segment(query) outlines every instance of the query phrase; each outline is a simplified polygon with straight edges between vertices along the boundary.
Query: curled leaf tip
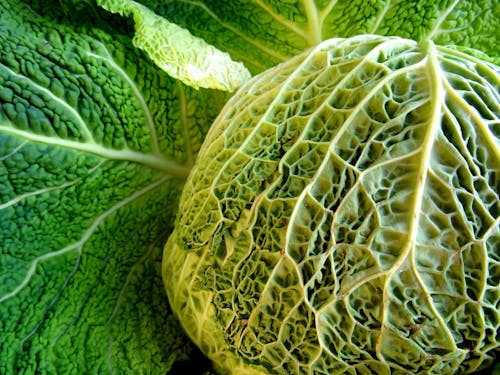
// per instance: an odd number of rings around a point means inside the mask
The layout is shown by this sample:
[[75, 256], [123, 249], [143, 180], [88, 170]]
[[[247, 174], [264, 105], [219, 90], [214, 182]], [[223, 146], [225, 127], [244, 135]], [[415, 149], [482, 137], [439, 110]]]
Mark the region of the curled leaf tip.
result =
[[158, 15], [148, 8], [134, 1], [128, 0], [124, 1], [102, 0], [97, 3], [108, 11], [126, 16], [133, 16], [136, 30], [133, 42], [136, 47], [146, 52], [156, 65], [173, 77], [194, 88], [211, 88], [233, 92], [252, 77], [242, 62], [234, 62], [228, 54], [207, 43], [202, 39], [193, 35], [187, 30], [173, 23]]

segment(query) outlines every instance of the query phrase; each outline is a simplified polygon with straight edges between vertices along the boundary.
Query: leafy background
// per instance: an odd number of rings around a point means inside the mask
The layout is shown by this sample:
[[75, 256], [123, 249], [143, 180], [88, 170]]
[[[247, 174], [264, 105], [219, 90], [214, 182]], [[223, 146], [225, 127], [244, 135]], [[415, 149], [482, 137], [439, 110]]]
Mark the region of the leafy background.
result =
[[192, 348], [169, 309], [160, 275], [161, 253], [175, 216], [178, 195], [206, 131], [226, 100], [227, 94], [209, 90], [194, 90], [168, 77], [132, 46], [130, 25], [88, 4], [61, 3], [59, 8], [51, 2], [11, 2], [0, 3], [0, 207], [0, 374], [47, 373], [121, 373], [132, 369], [137, 373], [165, 373], [175, 360], [187, 359]]

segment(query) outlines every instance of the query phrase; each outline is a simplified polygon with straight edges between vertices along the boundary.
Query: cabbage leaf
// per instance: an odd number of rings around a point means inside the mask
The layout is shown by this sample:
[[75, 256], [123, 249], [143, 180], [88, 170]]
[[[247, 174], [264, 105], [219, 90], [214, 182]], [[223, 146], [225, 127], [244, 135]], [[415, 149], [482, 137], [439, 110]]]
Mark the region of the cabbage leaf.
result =
[[77, 8], [74, 3], [34, 2], [1, 1], [0, 9], [0, 374], [97, 374], [126, 372], [164, 374], [175, 360], [188, 358], [191, 347], [169, 309], [160, 275], [161, 253], [174, 217], [181, 188], [210, 123], [228, 97], [223, 92], [190, 88], [166, 75], [132, 44], [132, 32], [87, 3]]
[[233, 91], [250, 79], [250, 74], [242, 63], [233, 62], [227, 53], [223, 52], [208, 44], [203, 39], [195, 37], [188, 31], [158, 15], [143, 5], [131, 0], [99, 0], [98, 4], [113, 13], [118, 13], [124, 16], [132, 15], [135, 23], [136, 33], [133, 40], [135, 46], [146, 51], [151, 59], [160, 67], [172, 76], [188, 85], [196, 88], [201, 87]]
[[500, 3], [495, 0], [466, 1], [462, 0], [415, 1], [397, 0], [302, 0], [295, 1], [265, 0], [246, 1], [242, 0], [221, 1], [207, 0], [172, 0], [168, 1], [140, 0], [145, 5], [174, 22], [187, 28], [193, 33], [222, 50], [229, 52], [234, 59], [241, 61], [254, 73], [262, 71], [288, 59], [326, 39], [337, 37], [349, 37], [362, 34], [392, 35], [419, 41], [431, 38], [436, 44], [451, 45], [470, 51], [477, 50], [491, 57], [498, 64], [500, 60], [498, 49], [500, 42]]

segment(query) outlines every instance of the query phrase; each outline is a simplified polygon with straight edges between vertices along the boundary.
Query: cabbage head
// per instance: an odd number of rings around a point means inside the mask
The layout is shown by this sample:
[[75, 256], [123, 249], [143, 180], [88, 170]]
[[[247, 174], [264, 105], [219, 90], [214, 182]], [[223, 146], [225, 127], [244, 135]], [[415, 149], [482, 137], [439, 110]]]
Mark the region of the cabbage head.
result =
[[328, 40], [294, 58], [255, 77], [230, 100], [210, 130], [184, 191], [175, 230], [164, 251], [164, 278], [170, 302], [188, 334], [222, 373], [249, 374], [449, 374], [473, 372], [492, 363], [500, 346], [500, 174], [499, 67], [450, 48], [393, 37], [362, 35], [351, 38]]

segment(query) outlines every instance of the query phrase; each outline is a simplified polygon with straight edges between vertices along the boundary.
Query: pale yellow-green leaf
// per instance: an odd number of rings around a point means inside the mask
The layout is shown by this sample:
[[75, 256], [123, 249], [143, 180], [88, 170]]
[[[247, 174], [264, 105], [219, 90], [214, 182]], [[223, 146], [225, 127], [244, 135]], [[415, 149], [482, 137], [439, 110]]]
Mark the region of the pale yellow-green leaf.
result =
[[118, 13], [123, 16], [132, 16], [134, 20], [136, 31], [133, 42], [136, 47], [145, 51], [153, 61], [157, 65], [173, 77], [192, 87], [197, 88], [201, 87], [218, 89], [228, 91], [233, 91], [251, 78], [250, 74], [242, 63], [234, 62], [228, 54], [219, 50], [202, 39], [194, 36], [187, 30], [173, 23], [158, 15], [146, 7], [132, 0], [98, 0], [98, 4], [112, 13]]

